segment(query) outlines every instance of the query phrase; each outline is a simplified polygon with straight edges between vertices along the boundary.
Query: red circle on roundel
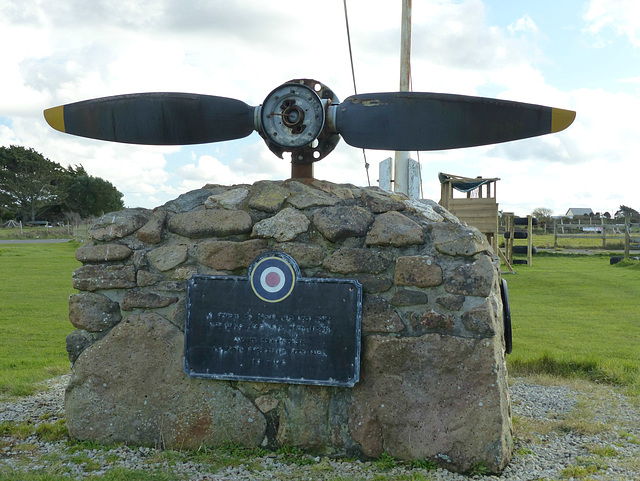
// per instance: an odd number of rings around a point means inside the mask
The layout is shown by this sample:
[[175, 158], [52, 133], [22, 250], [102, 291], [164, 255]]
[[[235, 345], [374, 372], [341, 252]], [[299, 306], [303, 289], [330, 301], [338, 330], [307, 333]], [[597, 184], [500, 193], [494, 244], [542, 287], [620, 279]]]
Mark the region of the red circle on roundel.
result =
[[265, 257], [252, 264], [252, 268], [249, 276], [251, 288], [256, 296], [264, 301], [273, 303], [282, 301], [288, 297], [294, 289], [296, 282], [296, 273], [292, 265], [284, 258], [273, 256]]
[[280, 276], [278, 273], [274, 272], [269, 272], [271, 273], [268, 273], [265, 279], [265, 283], [270, 287], [274, 287], [278, 285], [280, 282]]

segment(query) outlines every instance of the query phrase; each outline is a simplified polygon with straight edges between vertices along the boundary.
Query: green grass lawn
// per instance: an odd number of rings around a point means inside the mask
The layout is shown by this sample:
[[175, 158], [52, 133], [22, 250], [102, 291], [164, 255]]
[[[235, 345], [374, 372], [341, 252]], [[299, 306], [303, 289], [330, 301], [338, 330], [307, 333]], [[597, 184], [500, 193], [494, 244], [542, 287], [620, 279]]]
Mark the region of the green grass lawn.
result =
[[546, 372], [563, 375], [576, 375], [594, 380], [630, 385], [640, 390], [640, 263], [626, 262], [611, 266], [608, 256], [534, 255], [533, 266], [515, 265], [517, 275], [507, 276], [513, 324], [513, 353], [507, 358], [512, 372]]
[[21, 395], [33, 392], [34, 383], [69, 371], [69, 363], [66, 352], [65, 337], [74, 329], [68, 319], [68, 296], [74, 292], [72, 285], [72, 271], [81, 264], [75, 260], [74, 253], [78, 245], [74, 243], [54, 244], [0, 244], [0, 394]]

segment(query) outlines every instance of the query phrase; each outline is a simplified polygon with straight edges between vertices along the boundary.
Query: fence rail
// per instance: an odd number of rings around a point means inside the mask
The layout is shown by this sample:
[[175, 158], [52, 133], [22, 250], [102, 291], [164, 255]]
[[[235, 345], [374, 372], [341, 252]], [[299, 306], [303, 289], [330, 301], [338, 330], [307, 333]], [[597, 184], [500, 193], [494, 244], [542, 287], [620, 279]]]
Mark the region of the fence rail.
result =
[[554, 248], [558, 248], [558, 238], [586, 238], [590, 239], [597, 238], [601, 238], [602, 242], [602, 247], [606, 248], [607, 240], [624, 240], [625, 246], [625, 257], [629, 257], [629, 250], [633, 247], [637, 247], [640, 242], [640, 223], [633, 223], [627, 222], [623, 223], [607, 224], [603, 222], [600, 224], [585, 224], [581, 223], [575, 224], [566, 224], [562, 222], [554, 224]]
[[21, 222], [17, 226], [5, 227], [0, 228], [0, 239], [11, 240], [34, 239], [59, 239], [66, 238], [73, 239], [82, 243], [87, 239], [87, 234], [90, 224], [86, 223], [71, 224], [51, 226], [52, 225], [38, 226], [23, 226]]

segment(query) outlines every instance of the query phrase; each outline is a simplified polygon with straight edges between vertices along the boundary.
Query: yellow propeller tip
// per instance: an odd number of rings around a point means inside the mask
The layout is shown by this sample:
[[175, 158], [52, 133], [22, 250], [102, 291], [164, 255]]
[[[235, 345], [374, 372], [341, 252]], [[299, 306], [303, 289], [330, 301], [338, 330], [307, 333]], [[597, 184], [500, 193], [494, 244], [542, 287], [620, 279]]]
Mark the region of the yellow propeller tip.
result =
[[55, 129], [61, 132], [65, 132], [64, 115], [64, 106], [58, 106], [44, 110], [44, 115], [45, 119], [50, 126]]
[[552, 119], [551, 132], [553, 133], [561, 131], [565, 129], [571, 125], [575, 119], [576, 115], [576, 111], [564, 110], [565, 109], [552, 108]]

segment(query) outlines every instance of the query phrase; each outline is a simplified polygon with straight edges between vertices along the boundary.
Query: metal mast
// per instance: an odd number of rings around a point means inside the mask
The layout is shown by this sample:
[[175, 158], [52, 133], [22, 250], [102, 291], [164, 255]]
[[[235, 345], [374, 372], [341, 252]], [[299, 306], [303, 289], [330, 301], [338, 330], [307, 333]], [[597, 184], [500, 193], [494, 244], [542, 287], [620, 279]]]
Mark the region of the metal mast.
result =
[[[410, 63], [411, 47], [411, 0], [402, 0], [401, 42], [400, 81], [400, 91], [406, 92], [410, 91], [410, 83], [411, 67]], [[409, 195], [409, 152], [397, 151], [395, 155], [394, 182], [394, 191]]]

